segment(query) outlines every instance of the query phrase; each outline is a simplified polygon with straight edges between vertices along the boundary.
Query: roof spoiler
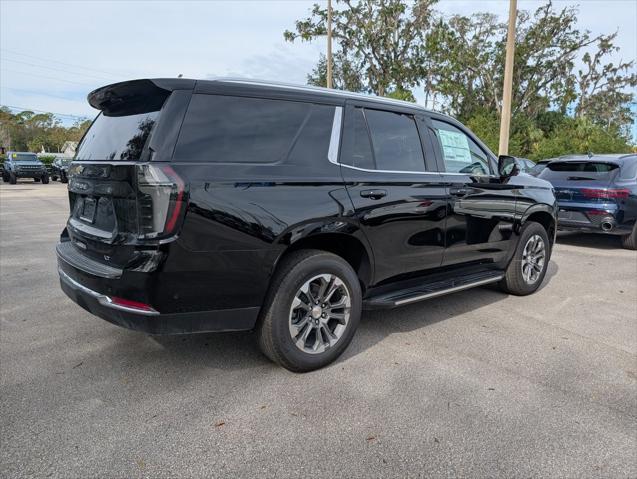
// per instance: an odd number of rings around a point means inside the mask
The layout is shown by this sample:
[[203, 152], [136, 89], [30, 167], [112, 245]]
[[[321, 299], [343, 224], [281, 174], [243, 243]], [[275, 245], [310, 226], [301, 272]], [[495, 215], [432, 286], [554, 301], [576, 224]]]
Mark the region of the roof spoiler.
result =
[[92, 107], [102, 111], [105, 116], [124, 116], [145, 113], [160, 110], [163, 104], [173, 90], [182, 89], [193, 89], [197, 81], [184, 79], [160, 79], [154, 80], [144, 79], [116, 83], [102, 87], [91, 92], [88, 96], [88, 102]]

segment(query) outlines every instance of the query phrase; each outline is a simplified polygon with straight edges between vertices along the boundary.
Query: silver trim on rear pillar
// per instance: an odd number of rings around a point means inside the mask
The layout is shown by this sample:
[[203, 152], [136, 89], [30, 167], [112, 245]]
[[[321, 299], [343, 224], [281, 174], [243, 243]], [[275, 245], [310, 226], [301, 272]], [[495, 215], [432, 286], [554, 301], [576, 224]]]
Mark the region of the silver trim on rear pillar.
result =
[[342, 107], [335, 107], [333, 122], [329, 146], [328, 151], [328, 160], [332, 163], [338, 165], [338, 153], [340, 141], [342, 118]]

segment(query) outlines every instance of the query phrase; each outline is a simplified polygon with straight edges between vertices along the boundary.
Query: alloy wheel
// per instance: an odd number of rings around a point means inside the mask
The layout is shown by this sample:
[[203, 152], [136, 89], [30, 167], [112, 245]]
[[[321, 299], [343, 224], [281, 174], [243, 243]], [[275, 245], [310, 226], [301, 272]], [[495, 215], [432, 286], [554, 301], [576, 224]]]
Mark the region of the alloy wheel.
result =
[[546, 247], [543, 238], [539, 235], [535, 234], [529, 238], [524, 248], [521, 265], [523, 279], [528, 284], [533, 284], [538, 281], [544, 268], [546, 257]]
[[322, 353], [331, 348], [341, 339], [349, 323], [351, 304], [351, 295], [345, 283], [334, 274], [321, 274], [313, 277], [304, 283], [297, 292], [292, 302], [289, 319], [289, 332], [297, 348], [306, 353], [313, 354]]

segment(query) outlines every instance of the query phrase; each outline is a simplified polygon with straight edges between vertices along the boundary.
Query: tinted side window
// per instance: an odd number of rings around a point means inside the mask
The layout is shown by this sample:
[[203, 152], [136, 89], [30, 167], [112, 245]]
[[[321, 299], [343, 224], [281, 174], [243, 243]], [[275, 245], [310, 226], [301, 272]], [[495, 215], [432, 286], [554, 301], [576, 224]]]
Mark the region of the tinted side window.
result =
[[446, 172], [464, 173], [474, 175], [488, 175], [490, 171], [489, 166], [489, 160], [487, 154], [479, 147], [475, 141], [462, 131], [456, 127], [448, 123], [432, 119], [433, 128], [439, 143], [440, 149], [443, 156]]
[[299, 133], [288, 158], [288, 163], [299, 164], [315, 164], [326, 161], [327, 159], [335, 113], [335, 107], [324, 105], [313, 105], [310, 114]]
[[180, 161], [234, 163], [272, 163], [285, 159], [300, 128], [310, 113], [313, 104], [292, 101], [196, 94], [192, 98], [180, 135], [175, 153], [175, 160]]
[[347, 108], [344, 120], [343, 140], [340, 158], [341, 163], [359, 168], [369, 169], [371, 170], [376, 169], [372, 152], [371, 145], [364, 116], [361, 108]]
[[425, 172], [424, 158], [417, 128], [414, 120], [411, 116], [397, 113], [365, 109], [365, 115], [369, 127], [377, 170], [420, 172]]

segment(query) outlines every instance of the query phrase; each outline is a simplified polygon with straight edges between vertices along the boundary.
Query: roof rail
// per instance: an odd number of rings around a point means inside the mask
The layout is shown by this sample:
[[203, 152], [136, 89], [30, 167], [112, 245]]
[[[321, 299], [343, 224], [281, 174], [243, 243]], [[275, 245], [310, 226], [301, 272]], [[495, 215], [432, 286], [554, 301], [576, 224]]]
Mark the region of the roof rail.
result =
[[330, 89], [316, 86], [295, 84], [282, 82], [261, 80], [235, 77], [214, 77], [209, 80], [221, 82], [270, 87], [320, 93], [325, 94], [342, 97], [355, 98], [374, 101], [401, 106], [420, 109], [424, 111], [430, 111], [421, 105], [412, 102], [373, 95], [334, 89]]

